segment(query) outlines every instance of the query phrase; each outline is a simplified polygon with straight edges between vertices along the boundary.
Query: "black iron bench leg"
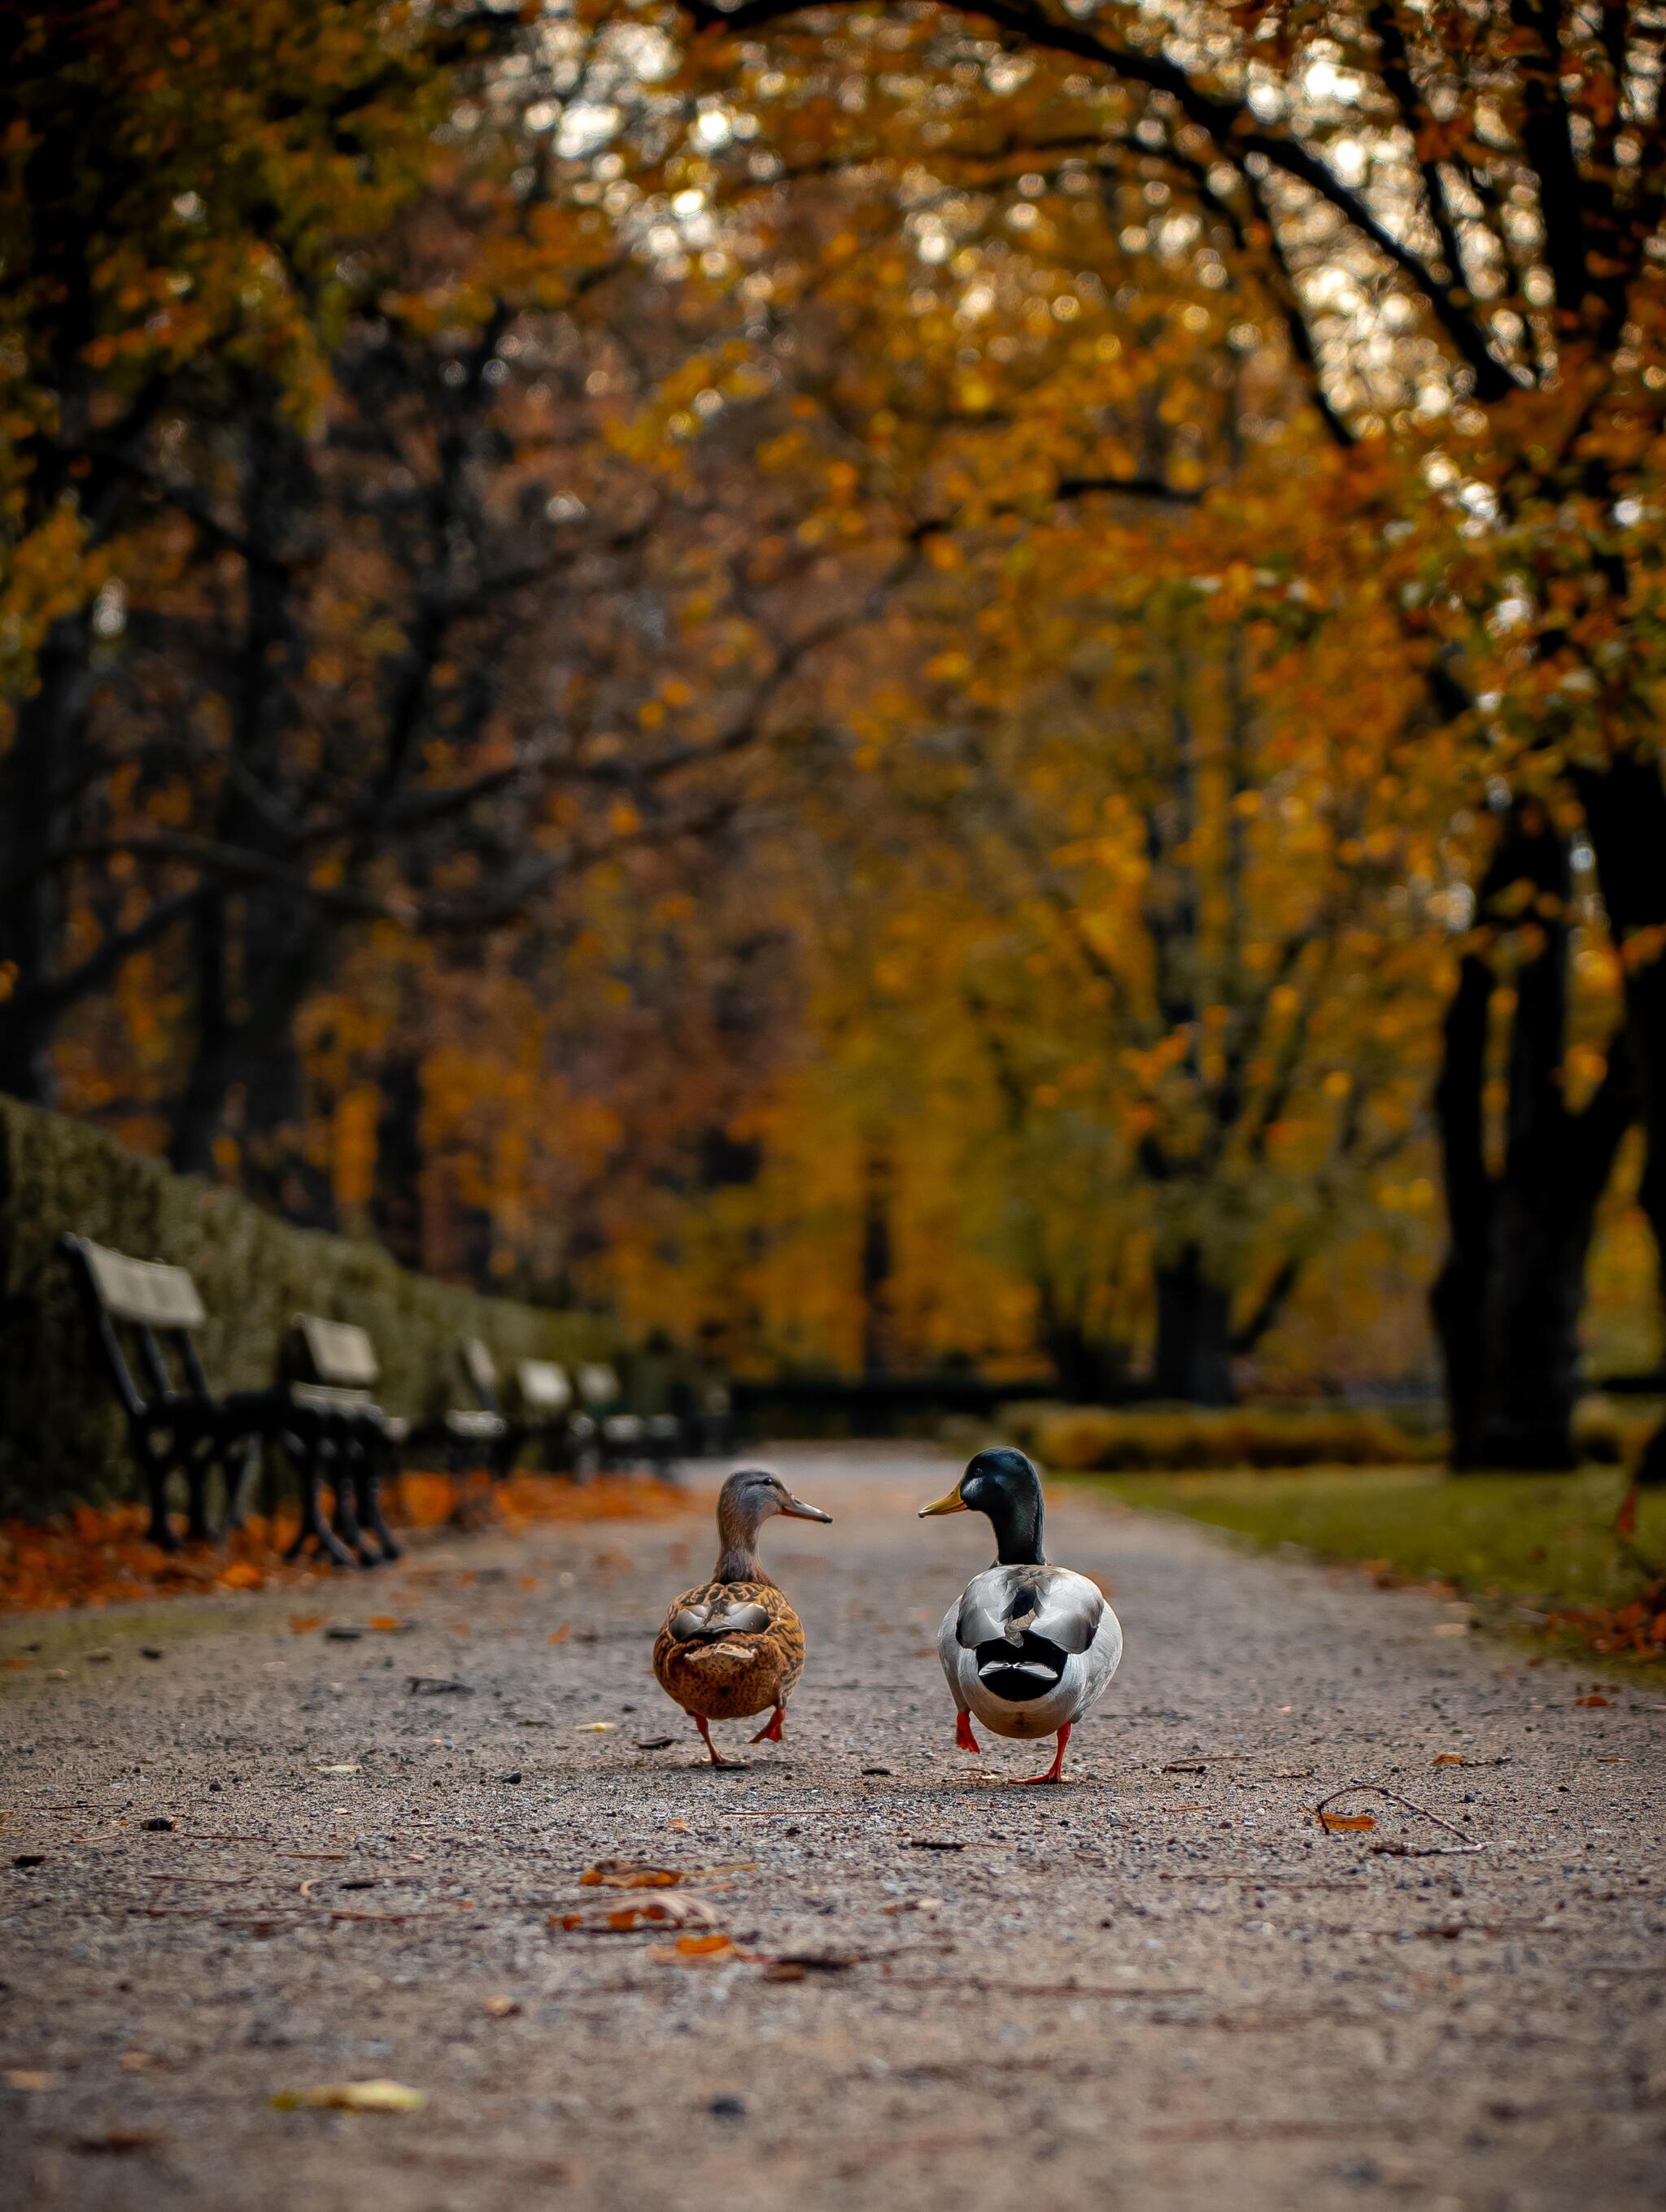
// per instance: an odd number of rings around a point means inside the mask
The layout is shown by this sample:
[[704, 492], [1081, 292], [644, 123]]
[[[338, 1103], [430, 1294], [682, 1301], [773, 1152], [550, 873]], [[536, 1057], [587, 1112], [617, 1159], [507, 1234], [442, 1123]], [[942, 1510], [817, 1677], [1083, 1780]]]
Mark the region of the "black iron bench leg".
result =
[[345, 1549], [324, 1518], [321, 1510], [322, 1448], [319, 1440], [311, 1440], [300, 1455], [301, 1522], [297, 1534], [284, 1557], [293, 1561], [301, 1555], [310, 1540], [336, 1565], [345, 1567], [356, 1565], [354, 1555]]
[[232, 1443], [222, 1454], [221, 1463], [225, 1498], [224, 1528], [228, 1531], [242, 1528], [247, 1516], [253, 1439], [246, 1438]]
[[135, 1435], [134, 1443], [143, 1472], [149, 1509], [149, 1519], [145, 1540], [167, 1553], [180, 1550], [180, 1542], [171, 1524], [167, 1511], [167, 1486], [172, 1460], [152, 1445], [149, 1439]]
[[361, 1457], [356, 1480], [357, 1510], [360, 1525], [367, 1527], [380, 1546], [382, 1561], [393, 1561], [402, 1556], [402, 1549], [386, 1522], [380, 1492], [384, 1475], [383, 1451], [379, 1443], [368, 1445]]
[[361, 1568], [369, 1568], [379, 1562], [368, 1549], [356, 1510], [356, 1493], [360, 1478], [361, 1452], [357, 1439], [345, 1439], [337, 1444], [331, 1472], [334, 1506], [332, 1523], [335, 1534]]
[[190, 1542], [213, 1542], [217, 1534], [210, 1518], [208, 1505], [208, 1485], [215, 1455], [211, 1440], [196, 1447], [188, 1458], [184, 1470], [187, 1488], [188, 1501], [186, 1535]]

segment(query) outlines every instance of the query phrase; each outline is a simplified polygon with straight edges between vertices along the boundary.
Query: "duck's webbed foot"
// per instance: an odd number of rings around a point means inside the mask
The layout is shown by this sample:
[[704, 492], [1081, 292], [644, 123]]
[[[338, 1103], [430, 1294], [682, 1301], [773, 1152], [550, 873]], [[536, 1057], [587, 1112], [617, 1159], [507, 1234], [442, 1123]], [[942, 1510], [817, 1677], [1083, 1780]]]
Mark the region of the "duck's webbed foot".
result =
[[765, 1741], [778, 1743], [783, 1740], [782, 1730], [784, 1707], [777, 1704], [774, 1709], [769, 1722], [750, 1740], [754, 1744]]
[[702, 1716], [695, 1716], [697, 1729], [708, 1753], [711, 1765], [715, 1767], [727, 1767], [736, 1763], [722, 1758], [712, 1741], [706, 1719]]
[[957, 1747], [960, 1750], [981, 1755], [982, 1747], [973, 1734], [970, 1715], [967, 1711], [963, 1711], [957, 1713], [956, 1735]]
[[1019, 1785], [1057, 1784], [1062, 1781], [1062, 1767], [1066, 1747], [1072, 1731], [1072, 1723], [1067, 1723], [1057, 1732], [1055, 1755], [1052, 1765], [1044, 1773], [1033, 1777], [1021, 1778]]

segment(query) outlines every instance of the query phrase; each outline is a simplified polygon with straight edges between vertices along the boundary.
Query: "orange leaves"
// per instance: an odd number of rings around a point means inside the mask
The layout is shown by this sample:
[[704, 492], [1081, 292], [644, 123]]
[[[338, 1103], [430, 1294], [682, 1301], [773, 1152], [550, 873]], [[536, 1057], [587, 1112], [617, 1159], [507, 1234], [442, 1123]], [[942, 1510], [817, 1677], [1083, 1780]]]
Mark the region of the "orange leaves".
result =
[[1319, 1824], [1329, 1832], [1366, 1832], [1374, 1830], [1377, 1825], [1376, 1816], [1369, 1814], [1347, 1814], [1322, 1812], [1317, 1815]]
[[614, 1906], [587, 1912], [573, 1911], [550, 1916], [550, 1925], [565, 1931], [596, 1936], [633, 1933], [661, 1929], [708, 1932], [715, 1930], [717, 1916], [712, 1908], [697, 1899], [674, 1898]]

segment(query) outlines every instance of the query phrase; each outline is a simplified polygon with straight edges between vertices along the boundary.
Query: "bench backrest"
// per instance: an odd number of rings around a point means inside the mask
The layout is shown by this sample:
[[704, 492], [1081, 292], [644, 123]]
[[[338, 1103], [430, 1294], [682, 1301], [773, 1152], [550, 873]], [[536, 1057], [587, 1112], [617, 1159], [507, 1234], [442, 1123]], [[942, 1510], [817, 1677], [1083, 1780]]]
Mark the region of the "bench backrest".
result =
[[339, 1387], [369, 1389], [380, 1378], [380, 1367], [370, 1334], [360, 1326], [309, 1314], [296, 1314], [292, 1322], [293, 1334], [311, 1371], [307, 1380]]
[[[180, 1376], [169, 1366], [168, 1348], [175, 1352], [183, 1372], [185, 1394], [206, 1398], [210, 1392], [191, 1332], [206, 1321], [205, 1309], [190, 1273], [180, 1267], [133, 1258], [78, 1236], [66, 1236], [61, 1244], [73, 1267], [88, 1320], [121, 1401], [131, 1415], [142, 1415], [153, 1398], [181, 1391]], [[131, 1332], [148, 1389], [142, 1389], [127, 1359], [122, 1331]]]
[[577, 1370], [578, 1389], [586, 1403], [594, 1410], [614, 1405], [621, 1396], [621, 1387], [617, 1373], [611, 1365], [599, 1362], [582, 1364]]
[[554, 1362], [527, 1359], [517, 1363], [516, 1379], [523, 1412], [530, 1415], [549, 1417], [566, 1412], [573, 1401], [573, 1386], [565, 1369]]
[[499, 1383], [496, 1365], [489, 1347], [482, 1338], [464, 1338], [459, 1344], [458, 1355], [466, 1382], [483, 1405], [489, 1410], [496, 1411]]

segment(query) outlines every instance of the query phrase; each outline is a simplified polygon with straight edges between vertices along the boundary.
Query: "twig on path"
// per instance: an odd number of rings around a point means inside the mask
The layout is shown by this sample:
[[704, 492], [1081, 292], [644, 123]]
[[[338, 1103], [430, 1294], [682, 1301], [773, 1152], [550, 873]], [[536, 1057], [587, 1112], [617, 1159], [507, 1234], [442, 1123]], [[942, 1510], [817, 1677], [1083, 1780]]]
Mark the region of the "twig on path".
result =
[[1327, 1833], [1334, 1832], [1326, 1816], [1326, 1808], [1339, 1799], [1359, 1793], [1373, 1794], [1426, 1820], [1460, 1839], [1457, 1845], [1419, 1848], [1392, 1842], [1377, 1842], [1367, 1847], [1373, 1855], [1414, 1856], [1477, 1855], [1485, 1848], [1485, 1840], [1466, 1838], [1462, 1829], [1429, 1808], [1383, 1785], [1358, 1782], [1332, 1792], [1313, 1808], [1317, 1822]]
[[1123, 1987], [1055, 1983], [1025, 1984], [976, 1975], [893, 1975], [885, 1973], [879, 1986], [887, 1989], [947, 1989], [960, 1991], [988, 1992], [1006, 1996], [1047, 1998], [1060, 2002], [1083, 1999], [1116, 2000], [1126, 1997], [1146, 2001], [1200, 1997], [1207, 1994], [1201, 1987], [1140, 1985]]

